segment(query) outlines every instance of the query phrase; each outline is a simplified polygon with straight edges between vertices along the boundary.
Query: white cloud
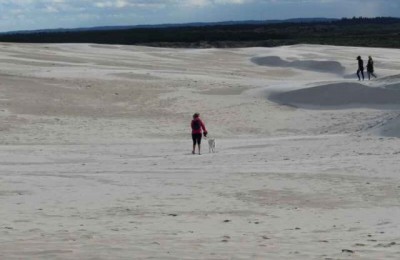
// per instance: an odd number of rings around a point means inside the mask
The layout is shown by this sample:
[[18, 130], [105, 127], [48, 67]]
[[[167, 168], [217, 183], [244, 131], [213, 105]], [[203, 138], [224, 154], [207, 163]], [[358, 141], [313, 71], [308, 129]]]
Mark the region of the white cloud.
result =
[[101, 25], [159, 23], [210, 21], [257, 19], [282, 19], [302, 16], [306, 17], [319, 16], [338, 17], [367, 16], [399, 16], [400, 10], [400, 0], [0, 0], [0, 31], [29, 28], [68, 27], [81, 27]]
[[188, 0], [182, 5], [184, 6], [188, 6], [203, 7], [209, 5], [211, 3], [210, 0]]
[[254, 2], [251, 0], [215, 0], [213, 1], [217, 4], [243, 4], [251, 2]]
[[52, 6], [46, 6], [45, 8], [45, 12], [52, 13], [58, 13], [59, 11], [56, 7]]

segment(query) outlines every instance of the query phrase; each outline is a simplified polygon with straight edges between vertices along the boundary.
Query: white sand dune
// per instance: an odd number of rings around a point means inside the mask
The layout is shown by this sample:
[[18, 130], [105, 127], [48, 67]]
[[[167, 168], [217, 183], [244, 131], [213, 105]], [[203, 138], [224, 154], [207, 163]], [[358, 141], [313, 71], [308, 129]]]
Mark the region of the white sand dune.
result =
[[374, 134], [381, 135], [387, 137], [393, 137], [400, 138], [400, 116], [399, 114], [395, 114], [391, 117], [390, 117], [383, 121], [378, 124], [371, 126], [369, 131]]
[[396, 74], [394, 75], [378, 78], [376, 81], [380, 84], [387, 88], [397, 88], [395, 87], [399, 85], [400, 78], [400, 74]]
[[271, 99], [283, 104], [294, 105], [292, 106], [321, 107], [335, 107], [333, 108], [353, 106], [354, 107], [387, 107], [400, 106], [400, 91], [399, 84], [394, 84], [383, 87], [371, 87], [361, 84], [344, 82], [346, 83], [337, 83], [324, 85], [292, 91], [276, 94], [271, 96]]
[[339, 74], [340, 75], [344, 73], [345, 69], [339, 62], [335, 61], [329, 61], [307, 60], [298, 60], [288, 61], [284, 60], [277, 56], [268, 56], [266, 57], [258, 57], [252, 58], [252, 61], [258, 65], [274, 67], [285, 67], [298, 69], [305, 70], [310, 70], [320, 72]]
[[[399, 90], [400, 52], [396, 49], [363, 48], [305, 45], [269, 48], [223, 49], [169, 49], [132, 46], [73, 44], [25, 44], [1, 43], [0, 51], [0, 259], [293, 259], [397, 259], [399, 255], [400, 229], [400, 151]], [[192, 155], [189, 123], [194, 112], [200, 112], [211, 136], [216, 138], [217, 153], [208, 153], [207, 144], [202, 144], [203, 155]], [[355, 72], [357, 55], [374, 56], [378, 79], [357, 83]], [[272, 101], [266, 94], [275, 96]]]

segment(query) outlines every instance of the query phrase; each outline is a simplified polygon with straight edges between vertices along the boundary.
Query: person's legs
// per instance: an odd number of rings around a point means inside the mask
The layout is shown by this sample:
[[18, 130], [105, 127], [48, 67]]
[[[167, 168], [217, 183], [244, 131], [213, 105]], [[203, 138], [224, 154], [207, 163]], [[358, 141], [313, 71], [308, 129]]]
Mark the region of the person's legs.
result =
[[193, 146], [192, 154], [195, 154], [196, 145], [197, 143], [198, 148], [198, 152], [200, 155], [201, 148], [201, 144], [202, 134], [192, 134]]
[[362, 79], [364, 80], [364, 70], [361, 70]]
[[200, 133], [197, 140], [198, 148], [198, 153], [201, 154], [201, 142], [202, 136]]
[[370, 75], [372, 74], [368, 71], [367, 70], [368, 80], [370, 80]]
[[359, 75], [360, 71], [358, 68], [357, 73], [358, 80], [362, 80], [360, 78], [360, 73]]
[[194, 134], [192, 134], [193, 145], [192, 154], [196, 153], [195, 152], [196, 142], [196, 135]]

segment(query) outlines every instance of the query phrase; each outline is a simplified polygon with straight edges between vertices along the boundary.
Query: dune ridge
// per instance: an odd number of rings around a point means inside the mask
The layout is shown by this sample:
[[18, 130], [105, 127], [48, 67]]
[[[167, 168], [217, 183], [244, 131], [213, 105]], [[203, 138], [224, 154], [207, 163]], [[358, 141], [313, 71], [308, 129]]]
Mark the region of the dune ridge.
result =
[[371, 87], [358, 83], [354, 83], [344, 82], [324, 85], [281, 93], [271, 95], [271, 100], [284, 104], [299, 106], [304, 106], [335, 107], [335, 108], [348, 106], [357, 107], [387, 107], [400, 106], [400, 91], [396, 88], [397, 84], [390, 85], [386, 87]]
[[250, 60], [258, 65], [262, 66], [277, 67], [284, 67], [305, 70], [309, 70], [318, 72], [331, 73], [341, 75], [343, 75], [345, 71], [345, 67], [344, 67], [337, 61], [332, 61], [310, 60], [301, 60], [287, 61], [278, 56], [268, 56], [264, 57], [255, 57]]

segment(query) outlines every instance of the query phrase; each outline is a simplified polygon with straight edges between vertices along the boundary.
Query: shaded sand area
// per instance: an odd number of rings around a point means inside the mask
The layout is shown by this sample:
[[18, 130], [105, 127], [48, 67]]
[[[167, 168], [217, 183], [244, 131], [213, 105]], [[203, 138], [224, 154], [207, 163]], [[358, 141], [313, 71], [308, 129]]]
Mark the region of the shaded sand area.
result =
[[[196, 50], [186, 49], [165, 49], [128, 46], [89, 45], [0, 44], [0, 213], [0, 259], [398, 259], [400, 252], [400, 112], [400, 52], [394, 49], [352, 48], [307, 45], [273, 48], [219, 49]], [[205, 143], [202, 156], [192, 155], [189, 124], [195, 110], [201, 113], [211, 136], [216, 138], [218, 152], [210, 154]], [[358, 83], [355, 75], [356, 55], [374, 56], [378, 79]]]

